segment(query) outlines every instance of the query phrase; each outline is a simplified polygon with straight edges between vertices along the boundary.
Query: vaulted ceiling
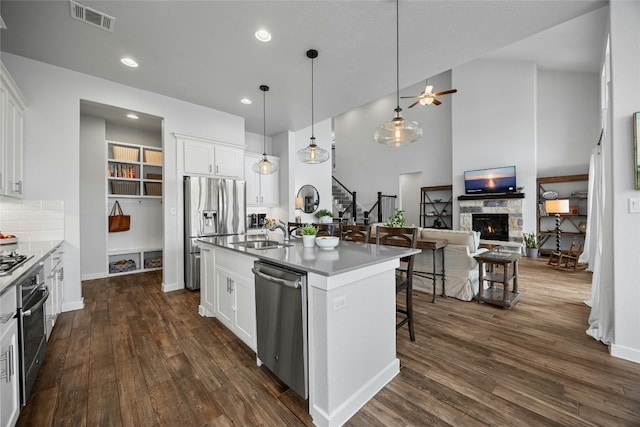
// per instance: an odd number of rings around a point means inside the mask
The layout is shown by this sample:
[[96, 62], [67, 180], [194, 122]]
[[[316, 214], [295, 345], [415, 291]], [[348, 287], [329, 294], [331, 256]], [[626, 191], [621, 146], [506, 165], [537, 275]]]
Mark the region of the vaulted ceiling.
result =
[[[69, 1], [4, 1], [0, 2], [0, 13], [8, 29], [0, 30], [0, 50], [245, 117], [247, 131], [262, 133], [262, 101], [259, 85], [268, 84], [271, 88], [267, 98], [267, 133], [271, 135], [308, 126], [311, 121], [311, 63], [304, 53], [311, 48], [318, 49], [319, 57], [314, 61], [315, 83], [315, 120], [322, 120], [342, 113], [395, 91], [395, 2], [391, 0], [349, 1], [78, 1], [84, 5], [115, 18], [112, 33], [71, 18]], [[430, 0], [400, 2], [400, 86], [405, 87], [489, 53], [497, 57], [522, 59], [532, 52], [546, 57], [550, 67], [593, 72], [594, 56], [599, 59], [605, 14], [596, 12], [586, 15], [608, 3], [592, 0], [547, 1]], [[269, 43], [258, 42], [253, 34], [260, 28], [267, 28], [273, 36]], [[131, 56], [141, 64], [136, 70], [125, 67], [119, 62], [122, 56]], [[580, 18], [568, 23], [570, 30], [553, 27], [584, 15], [592, 18]], [[252, 99], [254, 104], [244, 106], [239, 100], [244, 97]], [[507, 46], [524, 39], [520, 48]]]

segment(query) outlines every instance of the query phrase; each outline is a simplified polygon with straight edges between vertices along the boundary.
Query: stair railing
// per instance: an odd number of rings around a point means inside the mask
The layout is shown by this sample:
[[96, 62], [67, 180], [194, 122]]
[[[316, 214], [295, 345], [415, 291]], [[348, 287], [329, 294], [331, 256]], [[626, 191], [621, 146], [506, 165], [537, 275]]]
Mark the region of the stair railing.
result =
[[370, 218], [369, 217], [372, 211], [377, 208], [377, 222], [383, 222], [383, 218], [387, 218], [391, 217], [394, 213], [395, 209], [395, 199], [398, 197], [395, 195], [383, 195], [380, 191], [377, 194], [377, 200], [370, 210], [364, 212], [364, 224], [369, 225]]
[[350, 210], [351, 208], [353, 220], [355, 223], [357, 216], [356, 192], [357, 191], [351, 191], [345, 186], [333, 175], [332, 178], [345, 192], [351, 196], [351, 200], [349, 204], [343, 211], [339, 211], [339, 217], [342, 222], [344, 214]]

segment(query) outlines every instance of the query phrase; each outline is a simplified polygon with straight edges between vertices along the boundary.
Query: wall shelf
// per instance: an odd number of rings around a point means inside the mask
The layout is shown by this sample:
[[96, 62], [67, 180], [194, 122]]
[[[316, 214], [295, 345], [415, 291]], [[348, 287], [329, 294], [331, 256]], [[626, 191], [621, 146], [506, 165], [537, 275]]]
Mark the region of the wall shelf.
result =
[[419, 218], [421, 227], [429, 228], [452, 229], [452, 216], [450, 212], [452, 211], [452, 185], [440, 185], [438, 186], [431, 186], [421, 187], [420, 212]]

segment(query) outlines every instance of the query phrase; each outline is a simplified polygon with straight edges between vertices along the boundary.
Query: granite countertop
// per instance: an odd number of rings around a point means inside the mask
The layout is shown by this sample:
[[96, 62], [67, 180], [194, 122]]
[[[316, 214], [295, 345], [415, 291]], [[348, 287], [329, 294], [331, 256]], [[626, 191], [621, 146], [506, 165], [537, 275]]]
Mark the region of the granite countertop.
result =
[[5, 276], [0, 276], [0, 294], [3, 294], [10, 287], [16, 285], [19, 279], [33, 266], [48, 256], [59, 246], [63, 243], [63, 240], [53, 240], [49, 241], [21, 242], [13, 244], [5, 245], [0, 245], [0, 253], [7, 253], [15, 250], [19, 255], [33, 256], [10, 274]]
[[[234, 235], [236, 236], [204, 237], [197, 240], [201, 242], [246, 254], [270, 262], [296, 269], [314, 273], [325, 276], [331, 276], [347, 272], [399, 258], [416, 253], [420, 253], [420, 249], [413, 249], [385, 246], [378, 247], [374, 244], [368, 244], [340, 241], [337, 247], [330, 249], [322, 249], [316, 246], [312, 248], [303, 248], [302, 239], [292, 238], [288, 247], [265, 249], [253, 249], [232, 243], [238, 242], [264, 239], [264, 235]], [[269, 240], [276, 240], [283, 243], [282, 234], [273, 232], [269, 234]]]

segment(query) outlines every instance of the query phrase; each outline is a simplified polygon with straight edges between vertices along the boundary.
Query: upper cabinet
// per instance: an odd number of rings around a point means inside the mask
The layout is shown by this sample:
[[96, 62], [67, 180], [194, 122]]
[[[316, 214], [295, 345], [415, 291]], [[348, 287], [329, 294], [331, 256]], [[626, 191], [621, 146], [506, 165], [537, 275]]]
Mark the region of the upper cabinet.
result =
[[[262, 175], [255, 172], [251, 169], [253, 165], [262, 159], [262, 155], [251, 153], [246, 153], [245, 158], [245, 173], [247, 206], [278, 206], [279, 202], [279, 171], [268, 175]], [[269, 161], [278, 164], [280, 158], [272, 156], [268, 156]]]
[[1, 156], [0, 165], [0, 195], [22, 198], [23, 190], [23, 123], [26, 106], [24, 99], [4, 65], [0, 61], [0, 152]]
[[226, 178], [243, 178], [243, 166], [244, 148], [220, 143], [209, 142], [205, 140], [178, 137], [183, 140], [184, 152], [184, 173], [187, 174]]

